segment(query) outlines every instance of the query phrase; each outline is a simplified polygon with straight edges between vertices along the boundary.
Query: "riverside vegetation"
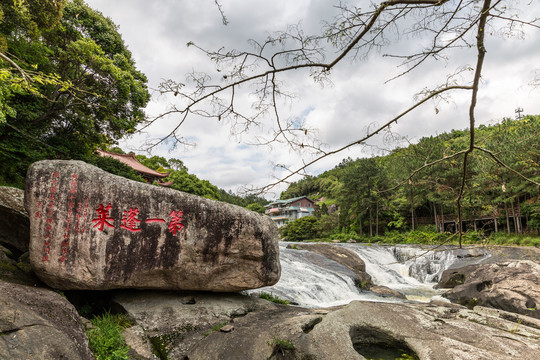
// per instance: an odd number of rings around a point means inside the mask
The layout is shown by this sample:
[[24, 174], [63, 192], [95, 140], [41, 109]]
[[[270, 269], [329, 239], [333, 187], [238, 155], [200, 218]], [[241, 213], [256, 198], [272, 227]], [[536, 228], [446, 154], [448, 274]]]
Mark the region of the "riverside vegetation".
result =
[[[435, 162], [448, 153], [462, 150], [468, 142], [468, 132], [456, 130], [438, 136], [423, 138], [417, 143], [393, 150], [387, 155], [368, 158], [346, 159], [334, 168], [317, 176], [308, 176], [291, 184], [281, 195], [281, 200], [305, 195], [318, 202], [313, 216], [301, 218], [280, 229], [283, 238], [295, 241], [315, 239], [329, 240], [395, 243], [429, 243], [454, 242], [458, 239], [454, 234], [459, 228], [457, 222], [456, 196], [459, 186], [459, 159], [443, 162]], [[470, 160], [466, 185], [467, 197], [462, 206], [463, 219], [462, 228], [465, 233], [462, 242], [495, 244], [540, 245], [540, 198], [538, 186], [524, 179], [521, 175], [538, 182], [540, 178], [540, 144], [537, 139], [540, 126], [540, 116], [528, 116], [519, 120], [504, 119], [501, 123], [490, 126], [480, 126], [476, 132], [478, 139], [497, 154], [502, 161], [510, 165], [511, 169], [498, 167], [484, 154], [476, 154]]]

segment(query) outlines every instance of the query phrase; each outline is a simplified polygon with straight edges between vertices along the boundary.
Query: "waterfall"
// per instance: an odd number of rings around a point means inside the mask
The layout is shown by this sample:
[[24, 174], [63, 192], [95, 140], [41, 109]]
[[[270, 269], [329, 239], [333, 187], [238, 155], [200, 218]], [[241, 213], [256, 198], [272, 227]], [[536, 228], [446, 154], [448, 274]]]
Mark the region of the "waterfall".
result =
[[290, 249], [280, 246], [281, 277], [278, 283], [273, 286], [249, 291], [250, 294], [268, 293], [290, 301], [295, 304], [307, 307], [326, 307], [344, 304], [356, 299], [379, 301], [383, 300], [370, 292], [361, 292], [353, 280], [354, 274], [344, 266], [321, 255], [309, 251]]
[[[478, 251], [474, 252], [454, 249], [432, 249], [406, 245], [387, 246], [355, 244], [334, 244], [334, 246], [343, 246], [357, 253], [366, 265], [366, 272], [370, 274], [375, 285], [382, 285], [403, 293], [410, 300], [429, 301], [432, 297], [441, 293], [433, 288], [443, 271], [448, 268], [479, 262], [489, 255]], [[362, 290], [355, 283], [354, 274], [344, 266], [321, 255], [305, 250], [288, 249], [282, 244], [280, 248], [280, 257], [282, 272], [279, 282], [273, 286], [249, 291], [251, 293], [266, 292], [305, 307], [326, 307], [349, 303], [353, 300], [396, 302], [403, 301], [395, 298], [383, 298], [371, 292]]]

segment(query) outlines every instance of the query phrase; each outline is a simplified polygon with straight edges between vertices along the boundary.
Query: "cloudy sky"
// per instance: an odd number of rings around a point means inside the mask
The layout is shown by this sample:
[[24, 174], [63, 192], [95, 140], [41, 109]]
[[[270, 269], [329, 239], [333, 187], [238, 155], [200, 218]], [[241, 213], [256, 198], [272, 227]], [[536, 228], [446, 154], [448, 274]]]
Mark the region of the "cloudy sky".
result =
[[[222, 46], [229, 49], [251, 50], [248, 39], [264, 40], [270, 33], [284, 29], [291, 24], [300, 24], [306, 34], [319, 34], [322, 21], [331, 21], [336, 14], [335, 1], [289, 0], [220, 0], [221, 8], [229, 23], [225, 26], [214, 0], [85, 0], [89, 5], [115, 21], [139, 68], [149, 78], [149, 87], [155, 89], [165, 78], [183, 82], [190, 71], [211, 71], [216, 68], [199, 50], [185, 45], [191, 41], [206, 49], [218, 49]], [[443, 82], [458, 67], [475, 64], [476, 50], [461, 50], [449, 59], [429, 62], [421, 69], [390, 83], [384, 82], [403, 71], [396, 60], [380, 56], [391, 49], [408, 50], [422, 44], [425, 39], [402, 37], [391, 42], [390, 49], [373, 53], [367, 58], [343, 61], [331, 72], [331, 83], [315, 84], [307, 72], [294, 72], [280, 79], [297, 97], [281, 109], [281, 118], [301, 118], [308, 127], [317, 129], [317, 138], [330, 150], [360, 138], [369, 130], [386, 122], [412, 105], [414, 94], [429, 86]], [[250, 135], [232, 136], [228, 125], [209, 118], [185, 123], [181, 135], [197, 144], [194, 148], [177, 147], [173, 149], [170, 143], [154, 148], [151, 155], [182, 159], [191, 173], [222, 188], [236, 192], [243, 186], [264, 186], [283, 174], [273, 165], [282, 164], [293, 168], [311, 159], [310, 155], [292, 152], [285, 146], [262, 147], [245, 145], [254, 139]], [[492, 29], [486, 42], [487, 54], [476, 114], [478, 124], [493, 124], [505, 117], [515, 117], [515, 108], [522, 107], [525, 114], [540, 114], [540, 90], [528, 86], [540, 64], [540, 30], [527, 30], [524, 36], [509, 37]], [[404, 137], [413, 142], [424, 136], [436, 135], [449, 130], [467, 128], [470, 93], [454, 94], [450, 102], [429, 103], [400, 120], [391, 130], [398, 137]], [[323, 160], [308, 168], [308, 172], [315, 175], [332, 168], [344, 158], [367, 157], [398, 145], [398, 141], [389, 141], [388, 135], [369, 140], [369, 146], [359, 146]], [[147, 141], [168, 134], [179, 118], [169, 117], [119, 144], [124, 150], [149, 155], [142, 150]], [[167, 110], [171, 100], [155, 93], [147, 109], [148, 116], [155, 116]], [[540, 17], [540, 4], [530, 3], [525, 16]], [[285, 186], [279, 186], [266, 196], [270, 198], [278, 196]], [[369, 6], [370, 1], [356, 1], [362, 6]], [[264, 132], [266, 128], [255, 128], [253, 133]]]

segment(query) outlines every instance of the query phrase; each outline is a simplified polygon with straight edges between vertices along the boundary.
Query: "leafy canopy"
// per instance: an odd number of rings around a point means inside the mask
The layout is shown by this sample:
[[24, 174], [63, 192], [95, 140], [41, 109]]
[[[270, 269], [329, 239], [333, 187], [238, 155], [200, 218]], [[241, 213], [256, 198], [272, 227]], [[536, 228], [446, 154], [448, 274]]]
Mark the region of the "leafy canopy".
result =
[[19, 0], [11, 2], [3, 2], [0, 9], [4, 20], [0, 28], [0, 52], [3, 56], [0, 62], [0, 156], [0, 162], [8, 164], [0, 170], [0, 180], [13, 184], [21, 184], [27, 168], [31, 162], [49, 158], [71, 158], [95, 162], [95, 157], [92, 153], [95, 148], [113, 144], [122, 137], [135, 131], [136, 126], [144, 120], [145, 115], [143, 110], [150, 98], [146, 85], [147, 77], [138, 70], [114, 23], [99, 12], [90, 8], [81, 0], [60, 1], [44, 0]]

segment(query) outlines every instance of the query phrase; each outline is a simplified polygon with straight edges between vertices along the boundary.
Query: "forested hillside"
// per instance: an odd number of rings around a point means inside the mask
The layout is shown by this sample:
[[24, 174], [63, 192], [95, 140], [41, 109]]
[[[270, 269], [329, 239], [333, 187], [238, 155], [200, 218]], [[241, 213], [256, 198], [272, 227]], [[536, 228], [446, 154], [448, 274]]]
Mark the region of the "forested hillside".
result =
[[[337, 232], [352, 232], [362, 235], [379, 235], [392, 230], [404, 231], [413, 230], [420, 225], [432, 225], [438, 231], [454, 231], [456, 227], [456, 201], [460, 185], [463, 154], [454, 155], [467, 147], [469, 142], [469, 131], [454, 130], [437, 136], [423, 138], [416, 144], [394, 150], [386, 156], [343, 160], [338, 166], [316, 177], [306, 177], [292, 184], [281, 195], [282, 200], [305, 195], [318, 201], [319, 209], [317, 213], [317, 236], [324, 237]], [[540, 228], [540, 204], [538, 187], [523, 177], [540, 181], [540, 116], [528, 116], [520, 120], [506, 119], [494, 126], [480, 126], [476, 131], [478, 148], [470, 158], [463, 202], [463, 230], [492, 231], [510, 231], [520, 233], [527, 231], [537, 232]]]

